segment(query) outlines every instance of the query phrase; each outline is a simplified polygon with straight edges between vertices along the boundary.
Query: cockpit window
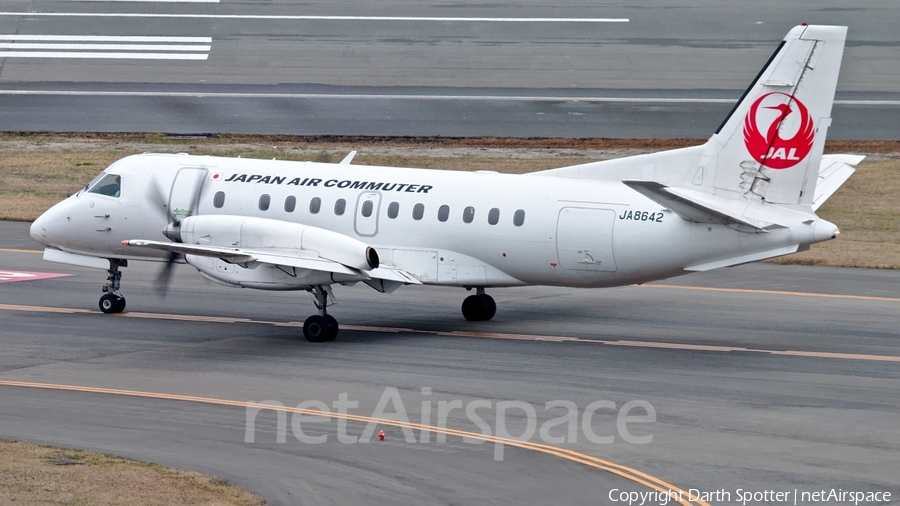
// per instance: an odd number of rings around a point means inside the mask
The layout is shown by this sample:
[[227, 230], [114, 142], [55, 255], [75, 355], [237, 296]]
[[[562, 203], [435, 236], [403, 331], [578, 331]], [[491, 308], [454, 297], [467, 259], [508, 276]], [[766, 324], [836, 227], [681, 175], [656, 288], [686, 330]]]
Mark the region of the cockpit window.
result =
[[89, 193], [94, 193], [119, 198], [121, 191], [121, 177], [118, 175], [109, 174], [95, 184], [89, 189]]

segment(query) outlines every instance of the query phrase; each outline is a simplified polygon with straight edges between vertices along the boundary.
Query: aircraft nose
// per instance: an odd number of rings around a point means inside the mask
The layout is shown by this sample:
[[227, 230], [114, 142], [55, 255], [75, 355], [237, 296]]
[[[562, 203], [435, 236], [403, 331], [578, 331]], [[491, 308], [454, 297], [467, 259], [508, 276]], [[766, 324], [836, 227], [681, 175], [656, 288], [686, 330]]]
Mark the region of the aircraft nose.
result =
[[45, 229], [44, 231], [43, 225], [45, 218], [42, 213], [31, 225], [30, 230], [30, 234], [33, 239], [41, 243], [44, 238]]
[[30, 228], [30, 234], [33, 239], [38, 242], [45, 245], [49, 245], [54, 231], [53, 229], [58, 220], [54, 215], [52, 208], [39, 216], [32, 224]]

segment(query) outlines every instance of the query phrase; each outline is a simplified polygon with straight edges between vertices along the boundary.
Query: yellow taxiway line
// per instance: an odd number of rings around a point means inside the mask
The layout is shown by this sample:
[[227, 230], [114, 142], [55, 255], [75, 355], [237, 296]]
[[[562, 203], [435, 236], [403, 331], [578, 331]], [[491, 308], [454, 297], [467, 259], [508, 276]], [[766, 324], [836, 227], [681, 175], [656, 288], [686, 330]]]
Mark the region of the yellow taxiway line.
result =
[[836, 294], [774, 290], [725, 288], [658, 284], [650, 284], [646, 285], [631, 285], [646, 288], [679, 289], [687, 290], [706, 291], [753, 294], [778, 295], [783, 295], [807, 297], [858, 300], [900, 302], [900, 298], [876, 296], [869, 296], [842, 294]]
[[42, 254], [43, 250], [24, 249], [6, 248], [0, 248], [0, 252], [19, 253], [23, 253]]
[[313, 409], [303, 409], [259, 403], [217, 398], [144, 391], [128, 390], [98, 387], [5, 380], [0, 380], [0, 386], [31, 388], [49, 390], [70, 391], [187, 402], [203, 404], [288, 412], [312, 416], [318, 416], [364, 423], [373, 423], [400, 428], [405, 428], [506, 445], [529, 450], [553, 456], [614, 474], [662, 493], [669, 494], [673, 493], [679, 497], [674, 499], [684, 506], [710, 506], [707, 502], [691, 496], [688, 491], [638, 470], [579, 452], [549, 445], [436, 426], [378, 418], [361, 415], [317, 411]]
[[[473, 338], [551, 342], [555, 343], [570, 342], [642, 348], [721, 352], [740, 352], [797, 357], [894, 362], [900, 362], [900, 356], [826, 352], [803, 350], [778, 350], [741, 347], [655, 341], [609, 340], [583, 338], [575, 337], [471, 331], [439, 331], [408, 328], [342, 325], [343, 330], [388, 333], [402, 333], [425, 334], [447, 337], [466, 337]], [[197, 315], [153, 313], [139, 312], [125, 312], [104, 317], [149, 319], [158, 320], [232, 324], [238, 323], [272, 325], [270, 326], [302, 328], [303, 322], [280, 322], [230, 317], [220, 317]], [[0, 304], [0, 311], [40, 312], [45, 313], [103, 315], [98, 311], [74, 308], [62, 308], [6, 304]]]
[[[732, 293], [758, 294], [779, 295], [841, 299], [900, 302], [900, 298], [893, 297], [869, 296], [842, 294], [834, 294], [807, 292], [755, 289], [726, 288], [714, 287], [706, 287], [683, 285], [659, 284], [642, 284], [638, 285], [629, 285], [633, 287], [650, 288], [673, 289], [704, 291], [710, 291]], [[21, 253], [42, 254], [43, 250], [5, 248], [0, 248], [0, 252]]]
[[[808, 292], [774, 290], [760, 289], [748, 289], [692, 286], [688, 285], [654, 284], [642, 284], [638, 285], [628, 285], [632, 287], [687, 290], [747, 294], [753, 294], [807, 297], [837, 299], [878, 301], [895, 302], [900, 303], [900, 298], [894, 297], [874, 296], [870, 296], [846, 294], [835, 294]], [[44, 252], [39, 250], [0, 248], [0, 252], [23, 253], [39, 254]]]

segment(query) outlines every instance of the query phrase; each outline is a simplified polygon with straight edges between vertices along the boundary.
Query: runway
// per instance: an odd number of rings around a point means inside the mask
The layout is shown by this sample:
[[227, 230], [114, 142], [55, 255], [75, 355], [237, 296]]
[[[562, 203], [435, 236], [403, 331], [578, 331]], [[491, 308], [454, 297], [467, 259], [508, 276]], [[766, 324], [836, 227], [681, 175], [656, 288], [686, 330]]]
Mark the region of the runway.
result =
[[518, 2], [409, 4], [397, 2], [334, 4], [330, 2], [119, 2], [35, 2], [25, 10], [19, 1], [0, 2], [0, 128], [5, 131], [72, 131], [326, 135], [701, 138], [710, 136], [788, 30], [798, 23], [847, 24], [850, 30], [829, 137], [835, 139], [896, 139], [900, 133], [900, 64], [891, 3], [874, 3], [848, 9], [841, 1], [724, 3], [705, 0], [628, 6], [617, 3], [567, 3], [542, 6]]
[[[406, 287], [389, 296], [361, 287], [337, 287], [334, 313], [343, 326], [338, 341], [322, 346], [303, 341], [298, 325], [313, 309], [306, 294], [252, 292], [211, 285], [186, 266], [178, 266], [168, 298], [158, 300], [151, 287], [159, 265], [133, 265], [124, 270], [123, 289], [129, 304], [123, 316], [101, 315], [96, 308], [103, 272], [42, 262], [27, 234], [27, 224], [0, 222], [0, 271], [60, 273], [70, 276], [0, 284], [0, 436], [92, 449], [202, 471], [245, 486], [275, 504], [319, 503], [424, 504], [612, 504], [611, 490], [652, 491], [660, 482], [686, 489], [731, 491], [731, 498], [709, 504], [738, 504], [735, 491], [842, 489], [900, 494], [894, 473], [900, 463], [900, 430], [898, 426], [900, 272], [756, 264], [608, 291], [536, 287], [493, 290], [499, 309], [493, 322], [468, 323], [458, 314], [463, 290]], [[443, 443], [428, 428], [440, 425], [432, 406], [456, 400], [465, 405], [484, 400], [492, 407], [479, 410], [489, 428], [497, 427], [496, 408], [503, 401], [523, 401], [535, 407], [539, 426], [563, 413], [543, 408], [549, 401], [571, 401], [581, 414], [594, 401], [611, 401], [617, 409], [632, 401], [647, 401], [655, 412], [655, 422], [629, 424], [630, 435], [653, 437], [647, 444], [630, 444], [617, 428], [615, 409], [598, 410], [593, 419], [594, 434], [615, 437], [612, 443], [593, 443], [579, 425], [575, 442], [545, 443], [537, 432], [523, 447], [503, 446], [503, 460], [495, 460], [495, 442], [478, 444], [450, 434]], [[276, 401], [291, 409], [303, 401], [320, 400], [330, 408], [345, 394], [360, 405], [349, 410], [345, 435], [361, 436], [388, 387], [396, 388], [418, 441], [406, 442], [400, 425], [381, 425], [387, 440], [349, 444], [340, 442], [337, 418], [319, 424], [302, 420], [305, 435], [329, 437], [324, 444], [302, 443], [291, 430], [292, 413], [283, 443], [272, 411], [259, 414], [248, 443], [246, 402]], [[446, 429], [475, 436], [483, 431], [459, 409], [447, 415]], [[528, 428], [522, 410], [507, 412], [508, 432], [516, 436]]]

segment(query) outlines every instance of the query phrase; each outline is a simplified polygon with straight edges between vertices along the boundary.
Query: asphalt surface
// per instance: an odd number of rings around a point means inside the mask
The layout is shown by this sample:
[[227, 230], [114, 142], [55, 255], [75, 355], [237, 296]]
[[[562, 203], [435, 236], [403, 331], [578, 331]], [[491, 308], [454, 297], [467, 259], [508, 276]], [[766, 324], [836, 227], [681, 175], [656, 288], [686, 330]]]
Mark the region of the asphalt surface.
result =
[[[134, 131], [370, 135], [439, 135], [448, 136], [705, 138], [713, 132], [788, 30], [801, 22], [850, 26], [830, 139], [895, 139], [900, 137], [900, 46], [893, 1], [870, 2], [852, 7], [839, 0], [816, 2], [766, 0], [762, 2], [659, 1], [629, 5], [616, 2], [569, 2], [543, 5], [518, 2], [409, 3], [405, 2], [239, 2], [205, 3], [22, 1], [1, 0], [0, 35], [10, 47], [0, 49], [0, 131]], [[90, 58], [35, 56], [36, 51], [93, 53]], [[140, 42], [146, 49], [121, 49], [135, 36], [152, 38]], [[154, 37], [193, 37], [187, 43]], [[131, 53], [151, 54], [153, 59], [138, 59]], [[83, 37], [108, 37], [100, 43]], [[49, 43], [64, 47], [23, 46]]]
[[[0, 385], [0, 436], [102, 451], [202, 471], [245, 486], [275, 504], [612, 504], [610, 490], [651, 491], [624, 477], [550, 454], [505, 446], [502, 461], [494, 461], [494, 444], [473, 444], [451, 435], [446, 442], [406, 443], [401, 429], [385, 425], [386, 441], [350, 444], [339, 443], [337, 422], [302, 424], [306, 435], [328, 435], [324, 444], [301, 443], [289, 429], [280, 444], [275, 415], [258, 414], [253, 443], [246, 442], [247, 409], [210, 402], [275, 400], [291, 407], [312, 399], [332, 405], [343, 392], [360, 405], [349, 412], [371, 417], [386, 388], [395, 387], [412, 422], [422, 422], [423, 401], [501, 402], [521, 399], [535, 407], [539, 426], [562, 412], [543, 408], [550, 400], [572, 401], [580, 414], [595, 400], [613, 401], [617, 410], [629, 401], [644, 400], [655, 409], [656, 422], [628, 425], [633, 435], [654, 437], [646, 444], [628, 443], [616, 427], [614, 410], [601, 411], [594, 417], [591, 431], [615, 437], [611, 445], [591, 442], [579, 423], [575, 442], [552, 444], [636, 470], [686, 489], [730, 491], [730, 500], [708, 500], [712, 504], [738, 504], [737, 492], [829, 490], [900, 493], [896, 476], [900, 458], [897, 394], [900, 389], [900, 272], [757, 264], [679, 278], [645, 286], [603, 290], [579, 290], [537, 287], [493, 290], [499, 309], [493, 322], [466, 323], [458, 313], [463, 290], [409, 287], [387, 296], [364, 287], [336, 288], [338, 303], [331, 312], [343, 325], [338, 341], [324, 345], [307, 344], [296, 325], [313, 311], [306, 294], [261, 292], [223, 288], [205, 281], [189, 267], [179, 265], [167, 299], [156, 298], [151, 287], [159, 265], [133, 265], [124, 270], [123, 291], [129, 303], [124, 316], [101, 315], [95, 306], [104, 272], [42, 262], [27, 234], [27, 224], [0, 222], [0, 270], [67, 273], [68, 277], [0, 284], [0, 380], [83, 386], [197, 396], [205, 399], [179, 400]], [[448, 417], [447, 428], [474, 432], [481, 430], [458, 409]], [[510, 411], [506, 424], [515, 435], [527, 428], [520, 411]], [[496, 411], [491, 407], [477, 411], [490, 427], [496, 427]], [[361, 435], [366, 423], [350, 421], [346, 434]]]

